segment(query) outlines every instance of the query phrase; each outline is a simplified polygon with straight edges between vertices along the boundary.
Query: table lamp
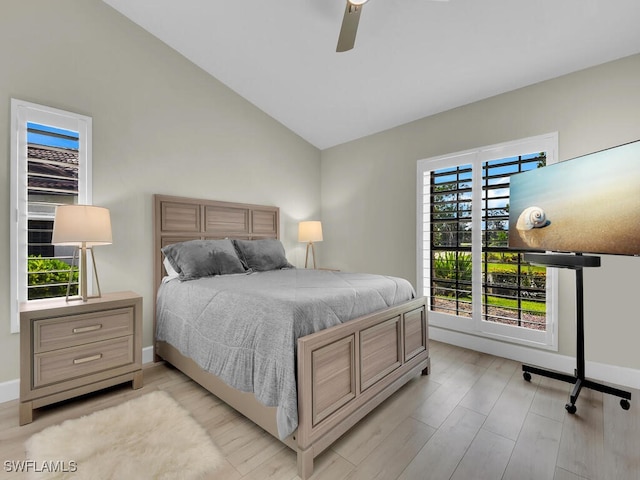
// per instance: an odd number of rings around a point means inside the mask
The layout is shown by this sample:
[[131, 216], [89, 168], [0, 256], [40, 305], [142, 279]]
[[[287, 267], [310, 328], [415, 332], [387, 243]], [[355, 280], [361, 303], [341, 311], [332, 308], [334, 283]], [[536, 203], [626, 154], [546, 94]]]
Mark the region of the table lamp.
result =
[[[100, 288], [93, 250], [93, 246], [112, 244], [112, 234], [109, 209], [90, 205], [61, 205], [56, 208], [52, 240], [52, 245], [67, 245], [75, 247], [72, 259], [72, 267], [77, 255], [79, 254], [80, 266], [80, 296], [83, 302], [88, 301], [87, 288], [87, 250], [91, 250], [93, 266], [98, 292], [97, 298], [101, 296]], [[69, 301], [69, 291], [71, 283], [71, 275], [70, 273], [66, 300]]]
[[313, 268], [316, 269], [314, 242], [323, 241], [322, 226], [320, 221], [304, 221], [299, 223], [299, 227], [298, 242], [307, 242], [305, 262], [305, 267], [306, 269], [308, 264], [309, 250], [311, 249], [313, 260]]

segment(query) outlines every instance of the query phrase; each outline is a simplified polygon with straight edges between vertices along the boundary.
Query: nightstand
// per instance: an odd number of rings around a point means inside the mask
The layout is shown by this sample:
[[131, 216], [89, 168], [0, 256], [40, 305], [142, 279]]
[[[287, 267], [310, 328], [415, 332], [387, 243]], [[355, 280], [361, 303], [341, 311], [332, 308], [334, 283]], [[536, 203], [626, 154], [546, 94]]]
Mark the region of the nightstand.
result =
[[19, 423], [23, 425], [32, 422], [34, 409], [131, 380], [134, 389], [141, 388], [143, 383], [142, 364], [142, 297], [133, 292], [117, 292], [90, 299], [86, 302], [79, 300], [66, 302], [64, 298], [36, 301], [20, 304], [20, 400]]

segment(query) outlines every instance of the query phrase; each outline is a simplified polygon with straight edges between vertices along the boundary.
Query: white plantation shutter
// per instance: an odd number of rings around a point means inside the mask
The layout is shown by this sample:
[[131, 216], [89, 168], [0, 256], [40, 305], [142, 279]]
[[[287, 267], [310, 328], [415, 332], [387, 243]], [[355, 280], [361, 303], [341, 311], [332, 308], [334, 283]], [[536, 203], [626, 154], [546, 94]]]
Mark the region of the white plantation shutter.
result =
[[52, 246], [51, 241], [56, 205], [78, 203], [78, 184], [79, 168], [77, 143], [79, 138], [77, 132], [65, 132], [65, 136], [69, 142], [71, 148], [48, 147], [64, 134], [58, 133], [54, 134], [38, 124], [28, 123], [27, 158], [27, 251], [28, 261], [27, 284], [27, 300], [62, 296], [66, 291], [68, 276], [65, 265], [70, 264], [73, 251], [72, 247]]
[[524, 262], [522, 254], [508, 249], [509, 177], [515, 174], [555, 162], [558, 135], [552, 134], [418, 161], [418, 244], [419, 290], [427, 297], [431, 325], [454, 330], [548, 348], [557, 348], [556, 273], [551, 269], [531, 266]]
[[55, 247], [50, 243], [56, 206], [62, 204], [91, 204], [91, 118], [19, 100], [12, 99], [11, 186], [11, 209], [12, 213], [11, 232], [11, 332], [19, 331], [18, 310], [20, 302], [66, 295], [68, 264], [73, 251], [67, 247]]

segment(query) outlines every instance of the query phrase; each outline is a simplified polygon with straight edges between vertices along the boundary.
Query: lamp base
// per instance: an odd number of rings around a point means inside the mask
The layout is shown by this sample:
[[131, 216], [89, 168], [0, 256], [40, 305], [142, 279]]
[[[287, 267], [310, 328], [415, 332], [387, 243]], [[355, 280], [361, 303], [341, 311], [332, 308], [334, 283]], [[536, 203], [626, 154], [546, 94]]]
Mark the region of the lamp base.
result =
[[[65, 298], [66, 302], [81, 300], [85, 302], [92, 298], [102, 298], [95, 260], [94, 252], [92, 247], [86, 247], [83, 243], [83, 247], [75, 247], [69, 272], [69, 277], [66, 296]], [[87, 250], [91, 250], [91, 256], [98, 294], [89, 296], [87, 293]], [[80, 293], [76, 296], [69, 296], [72, 282], [72, 275], [73, 267], [77, 257], [80, 264]]]
[[316, 269], [315, 255], [315, 251], [314, 246], [312, 242], [309, 242], [307, 245], [306, 251], [305, 264], [305, 268], [309, 268], [308, 267], [309, 247], [311, 247], [312, 256], [313, 260], [313, 269]]
[[102, 296], [101, 294], [97, 294], [95, 295], [88, 295], [85, 297], [80, 296], [82, 295], [67, 296], [65, 297], [66, 303], [70, 303], [78, 301], [86, 302], [91, 299], [101, 298]]

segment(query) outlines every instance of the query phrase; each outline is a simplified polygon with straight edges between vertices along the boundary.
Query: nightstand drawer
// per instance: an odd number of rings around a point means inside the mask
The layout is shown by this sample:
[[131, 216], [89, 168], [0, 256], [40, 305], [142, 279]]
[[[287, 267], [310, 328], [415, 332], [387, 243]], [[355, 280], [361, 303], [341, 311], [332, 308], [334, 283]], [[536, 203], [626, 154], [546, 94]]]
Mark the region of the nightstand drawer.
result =
[[117, 367], [133, 363], [134, 355], [133, 336], [127, 336], [51, 352], [42, 353], [34, 355], [33, 387], [41, 387], [45, 385], [63, 381]]
[[102, 340], [124, 336], [133, 334], [134, 326], [134, 315], [133, 308], [114, 309], [84, 314], [73, 315], [34, 321], [34, 353], [40, 353]]

